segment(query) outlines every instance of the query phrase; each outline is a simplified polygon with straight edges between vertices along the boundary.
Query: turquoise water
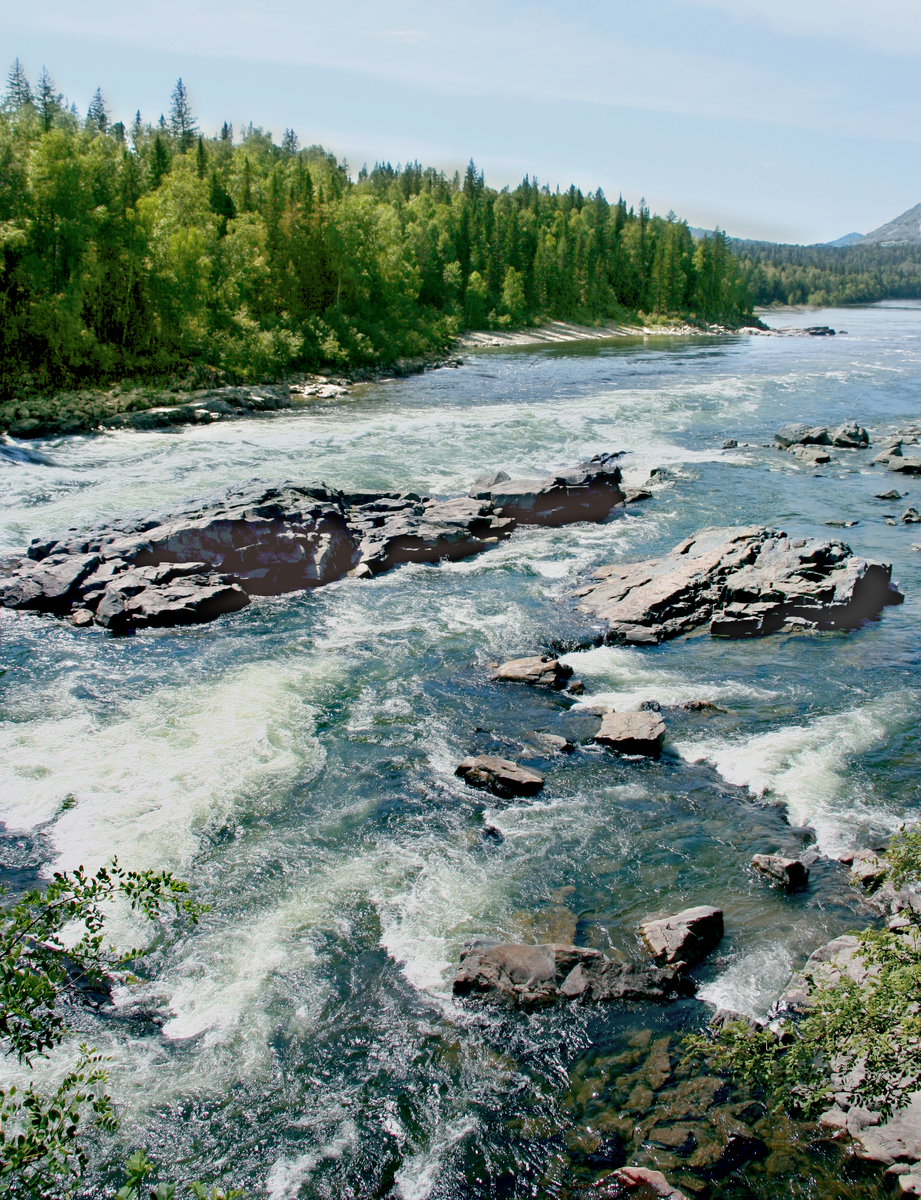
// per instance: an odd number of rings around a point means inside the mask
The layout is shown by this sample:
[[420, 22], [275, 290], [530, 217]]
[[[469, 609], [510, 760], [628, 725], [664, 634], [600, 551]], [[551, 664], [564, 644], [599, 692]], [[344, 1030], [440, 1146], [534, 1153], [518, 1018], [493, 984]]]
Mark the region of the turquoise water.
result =
[[[149, 991], [162, 1005], [164, 1024], [80, 1019], [107, 1055], [123, 1128], [95, 1168], [141, 1144], [184, 1177], [223, 1178], [274, 1200], [315, 1196], [472, 1197], [556, 1194], [565, 1175], [568, 1081], [582, 1059], [644, 1027], [672, 1028], [701, 1019], [693, 1001], [662, 1012], [570, 1009], [527, 1016], [470, 1010], [452, 1001], [449, 984], [461, 944], [470, 936], [571, 940], [632, 957], [640, 920], [691, 904], [719, 903], [728, 933], [716, 957], [695, 971], [703, 1000], [763, 1014], [811, 949], [859, 922], [856, 899], [833, 855], [873, 842], [919, 811], [919, 606], [921, 575], [918, 526], [886, 526], [885, 517], [921, 502], [921, 481], [897, 480], [907, 498], [893, 506], [873, 498], [895, 479], [863, 454], [841, 451], [818, 471], [766, 446], [783, 422], [835, 424], [855, 416], [875, 435], [921, 420], [921, 308], [890, 307], [779, 318], [849, 330], [836, 338], [667, 339], [476, 352], [459, 369], [369, 386], [295, 414], [159, 433], [123, 433], [38, 443], [53, 465], [0, 462], [0, 552], [19, 548], [31, 537], [253, 478], [323, 480], [344, 488], [459, 494], [485, 469], [539, 473], [620, 448], [628, 485], [663, 467], [651, 499], [608, 524], [518, 531], [509, 542], [467, 562], [403, 567], [373, 581], [345, 580], [313, 593], [256, 600], [246, 611], [201, 628], [147, 633], [119, 642], [29, 614], [0, 614], [0, 809], [6, 877], [15, 887], [60, 867], [99, 866], [115, 853], [126, 866], [174, 868], [213, 909], [196, 932], [160, 945], [151, 959]], [[907, 601], [858, 631], [717, 644], [704, 634], [653, 648], [576, 649], [591, 632], [568, 595], [598, 564], [660, 553], [702, 526], [746, 522], [846, 540], [858, 553], [890, 561]], [[666, 750], [660, 762], [621, 762], [588, 745], [562, 759], [520, 751], [529, 730], [581, 734], [578, 710], [602, 699], [621, 708], [709, 699], [724, 712], [667, 712]], [[461, 756], [502, 747], [548, 776], [539, 798], [494, 806], [452, 776]], [[489, 682], [488, 662], [560, 646], [587, 687], [582, 703]], [[746, 866], [755, 851], [798, 850], [812, 841], [822, 854], [808, 892], [785, 898], [752, 878]]]

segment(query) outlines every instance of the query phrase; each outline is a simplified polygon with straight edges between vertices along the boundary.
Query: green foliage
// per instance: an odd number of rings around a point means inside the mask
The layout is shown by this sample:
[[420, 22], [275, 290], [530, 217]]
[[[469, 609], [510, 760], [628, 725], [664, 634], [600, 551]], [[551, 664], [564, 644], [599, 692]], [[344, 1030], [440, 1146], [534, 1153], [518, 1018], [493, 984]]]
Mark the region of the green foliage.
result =
[[873, 245], [856, 245], [848, 247], [794, 246], [740, 241], [732, 244], [738, 258], [741, 278], [749, 289], [754, 303], [758, 305], [780, 304], [830, 306], [873, 303], [884, 299], [921, 298], [921, 247], [914, 245], [891, 246]]
[[[833, 1101], [832, 1073], [847, 1080], [853, 1102], [888, 1117], [921, 1086], [921, 926], [912, 910], [902, 910], [912, 918], [907, 929], [897, 932], [866, 929], [859, 933], [856, 955], [867, 974], [859, 983], [842, 972], [826, 972], [805, 978], [810, 990], [808, 1007], [798, 1022], [784, 1023], [781, 1033], [751, 1027], [744, 1020], [730, 1023], [716, 1036], [692, 1035], [685, 1039], [685, 1058], [702, 1058], [713, 1069], [729, 1073], [741, 1083], [762, 1087], [776, 1111], [787, 1107], [812, 1117]], [[896, 886], [921, 879], [921, 826], [908, 831], [904, 827], [893, 839], [887, 854], [887, 878]]]
[[463, 181], [411, 162], [404, 167], [378, 164], [352, 182], [346, 165], [318, 146], [301, 147], [294, 130], [286, 129], [281, 145], [251, 124], [236, 145], [229, 124], [212, 139], [200, 135], [182, 79], [173, 90], [168, 118], [151, 127], [136, 114], [127, 139], [123, 122], [112, 123], [99, 89], [83, 123], [63, 111], [49, 75], [43, 71], [37, 102], [18, 61], [11, 70], [0, 125], [0, 393], [12, 399], [126, 379], [156, 379], [197, 366], [222, 369], [243, 380], [271, 376], [299, 368], [374, 364], [443, 351], [461, 327], [518, 326], [546, 316], [596, 323], [634, 312], [695, 314], [703, 320], [750, 321], [752, 304], [720, 231], [695, 246], [686, 223], [607, 202], [602, 192], [554, 191], [526, 178], [517, 189], [492, 190], [471, 162]]
[[[64, 1038], [64, 1019], [55, 1011], [58, 999], [65, 996], [76, 997], [100, 982], [104, 971], [124, 965], [141, 954], [137, 949], [119, 953], [103, 948], [105, 917], [103, 905], [119, 895], [146, 918], [154, 921], [171, 909], [195, 925], [204, 909], [188, 896], [188, 886], [168, 872], [126, 871], [114, 862], [90, 877], [81, 867], [71, 874], [58, 872], [45, 890], [31, 889], [19, 901], [0, 910], [0, 1048], [23, 1059], [47, 1052]], [[82, 925], [83, 934], [75, 944], [65, 948], [61, 933], [75, 923]]]
[[[176, 1195], [176, 1184], [169, 1182], [161, 1182], [153, 1186], [150, 1176], [155, 1172], [155, 1166], [142, 1150], [132, 1155], [125, 1163], [127, 1178], [125, 1185], [117, 1191], [115, 1200], [149, 1200], [173, 1200]], [[244, 1195], [238, 1188], [225, 1191], [215, 1188], [209, 1189], [199, 1182], [195, 1181], [187, 1185], [187, 1192], [196, 1200], [237, 1200]]]

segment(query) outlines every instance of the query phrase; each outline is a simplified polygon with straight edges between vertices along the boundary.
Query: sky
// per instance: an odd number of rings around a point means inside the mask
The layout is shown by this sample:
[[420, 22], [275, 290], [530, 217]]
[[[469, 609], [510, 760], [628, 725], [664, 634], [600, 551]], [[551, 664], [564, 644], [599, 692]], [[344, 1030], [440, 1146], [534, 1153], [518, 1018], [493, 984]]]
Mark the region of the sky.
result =
[[158, 0], [97, 0], [89, 7], [59, 0], [32, 5], [0, 0], [0, 45], [9, 64], [18, 56], [34, 81], [44, 64], [60, 89], [83, 112], [99, 86], [115, 119], [157, 120], [181, 75], [203, 130], [214, 133], [224, 121], [262, 126], [280, 140], [285, 127], [293, 127], [303, 144], [320, 143], [348, 161], [354, 176], [363, 164], [416, 160], [452, 173], [473, 158], [491, 186], [516, 185], [527, 172], [541, 183], [596, 189], [664, 214], [671, 209], [697, 227], [721, 226], [733, 236], [810, 243], [871, 231], [921, 201], [921, 3], [911, 0], [779, 0], [748, 6], [733, 0], [583, 0], [571, 6], [545, 0], [324, 0]]

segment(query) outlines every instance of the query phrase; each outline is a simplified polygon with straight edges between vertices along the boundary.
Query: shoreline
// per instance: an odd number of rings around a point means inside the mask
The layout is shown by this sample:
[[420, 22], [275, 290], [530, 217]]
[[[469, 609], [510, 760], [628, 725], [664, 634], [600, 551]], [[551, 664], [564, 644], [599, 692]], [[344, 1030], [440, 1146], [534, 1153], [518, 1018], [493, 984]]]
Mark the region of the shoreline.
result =
[[668, 336], [688, 337], [693, 336], [707, 337], [762, 332], [751, 325], [735, 330], [715, 324], [701, 328], [684, 321], [677, 321], [673, 324], [656, 325], [611, 323], [601, 326], [591, 326], [558, 320], [545, 322], [537, 326], [513, 330], [496, 330], [468, 331], [456, 340], [455, 347], [459, 352], [482, 349], [577, 343], [587, 341], [601, 341], [628, 338], [640, 338]]

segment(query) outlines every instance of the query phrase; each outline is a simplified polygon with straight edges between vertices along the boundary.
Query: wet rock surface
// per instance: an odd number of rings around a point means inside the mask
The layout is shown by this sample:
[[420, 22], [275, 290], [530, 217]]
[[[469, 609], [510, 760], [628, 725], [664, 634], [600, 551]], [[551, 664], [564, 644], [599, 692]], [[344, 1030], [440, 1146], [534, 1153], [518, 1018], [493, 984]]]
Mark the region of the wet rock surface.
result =
[[708, 623], [712, 636], [747, 637], [800, 629], [821, 630], [851, 628], [904, 598], [891, 580], [891, 565], [857, 557], [844, 542], [789, 537], [782, 531], [758, 526], [704, 530], [680, 543], [664, 558], [603, 567], [595, 575], [601, 581], [576, 590], [580, 608], [607, 622], [606, 640], [652, 645]]
[[809, 869], [802, 861], [780, 855], [756, 854], [752, 860], [752, 868], [762, 874], [781, 884], [787, 890], [794, 891], [805, 887], [808, 882], [809, 874]]
[[640, 926], [640, 934], [657, 960], [678, 969], [696, 964], [717, 946], [723, 936], [724, 930], [723, 911], [712, 906], [704, 905], [687, 909], [668, 917], [648, 921]]
[[535, 771], [522, 767], [513, 761], [490, 755], [466, 757], [454, 771], [469, 787], [486, 790], [499, 797], [507, 799], [519, 796], [533, 796], [544, 787], [544, 777]]
[[493, 679], [500, 681], [522, 682], [535, 686], [546, 686], [558, 691], [566, 688], [573, 673], [573, 668], [547, 656], [531, 656], [505, 662], [494, 670]]
[[648, 964], [615, 961], [595, 950], [560, 944], [523, 945], [476, 939], [465, 944], [460, 955], [460, 964], [453, 983], [453, 993], [458, 996], [479, 995], [509, 1003], [516, 1007], [538, 1007], [562, 1000], [623, 1001], [663, 1001], [694, 994], [694, 985], [677, 971]]
[[[605, 519], [624, 499], [614, 455], [602, 455], [568, 472], [494, 497], [440, 499], [413, 494], [343, 493], [323, 484], [250, 482], [157, 514], [138, 514], [32, 541], [23, 557], [8, 559], [0, 567], [0, 605], [75, 617], [81, 627], [94, 622], [113, 631], [207, 621], [245, 606], [252, 595], [274, 595], [321, 586], [350, 573], [367, 579], [407, 562], [435, 562], [473, 556], [509, 537], [518, 523], [561, 524], [572, 521]], [[555, 679], [566, 677], [567, 669], [556, 664]]]
[[608, 712], [603, 715], [600, 729], [595, 735], [594, 740], [619, 754], [630, 755], [640, 755], [653, 758], [659, 757], [666, 728], [665, 723], [656, 710], [620, 713]]

